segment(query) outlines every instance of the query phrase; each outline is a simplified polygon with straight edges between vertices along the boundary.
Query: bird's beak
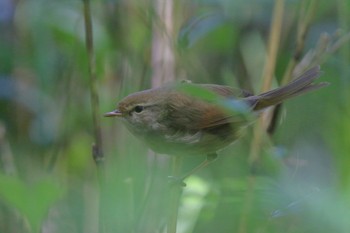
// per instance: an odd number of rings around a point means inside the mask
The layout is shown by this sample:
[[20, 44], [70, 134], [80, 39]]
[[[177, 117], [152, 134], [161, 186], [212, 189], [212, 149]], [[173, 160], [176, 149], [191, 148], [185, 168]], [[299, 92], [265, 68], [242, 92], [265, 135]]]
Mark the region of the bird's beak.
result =
[[122, 116], [122, 114], [117, 108], [116, 110], [109, 112], [105, 113], [104, 116], [107, 117], [118, 117]]

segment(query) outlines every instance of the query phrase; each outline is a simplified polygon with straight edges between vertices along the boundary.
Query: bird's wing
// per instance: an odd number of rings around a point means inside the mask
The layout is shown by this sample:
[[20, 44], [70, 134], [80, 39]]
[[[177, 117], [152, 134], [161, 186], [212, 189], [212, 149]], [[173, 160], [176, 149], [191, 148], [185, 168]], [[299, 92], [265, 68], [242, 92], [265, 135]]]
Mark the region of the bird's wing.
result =
[[220, 110], [222, 111], [214, 112], [206, 112], [204, 113], [204, 117], [200, 120], [196, 126], [197, 128], [202, 129], [212, 128], [219, 127], [230, 124], [233, 125], [242, 125], [246, 123], [247, 122], [247, 118], [243, 116], [243, 115], [239, 113], [227, 112], [224, 110]]
[[[220, 102], [208, 102], [200, 98], [189, 95], [182, 95], [184, 93], [174, 92], [174, 94], [170, 95], [173, 100], [168, 101], [169, 105], [168, 107], [169, 111], [167, 118], [175, 128], [179, 128], [197, 130], [219, 127], [230, 124], [244, 124], [247, 120], [247, 116], [241, 111], [230, 108], [230, 101], [227, 106]], [[242, 98], [252, 95], [247, 92], [226, 86], [207, 84], [201, 84], [195, 86], [209, 90], [220, 97], [219, 99], [238, 101]], [[194, 83], [189, 85], [195, 85]]]
[[[243, 102], [240, 102], [242, 98], [248, 97], [253, 95], [247, 91], [237, 88], [233, 88], [229, 86], [210, 84], [201, 84], [201, 86], [212, 91], [220, 96], [226, 98], [224, 99], [229, 99], [226, 104], [222, 103], [217, 103], [217, 105], [223, 104], [220, 106], [212, 106], [214, 109], [204, 110], [204, 114], [203, 121], [199, 126], [201, 128], [209, 128], [218, 127], [227, 124], [235, 124], [239, 125], [243, 124], [247, 122], [247, 118], [245, 110], [241, 109], [237, 109], [236, 107], [249, 107], [247, 106], [241, 106], [247, 104]], [[239, 106], [236, 104], [243, 104]], [[236, 101], [236, 103], [233, 102]]]

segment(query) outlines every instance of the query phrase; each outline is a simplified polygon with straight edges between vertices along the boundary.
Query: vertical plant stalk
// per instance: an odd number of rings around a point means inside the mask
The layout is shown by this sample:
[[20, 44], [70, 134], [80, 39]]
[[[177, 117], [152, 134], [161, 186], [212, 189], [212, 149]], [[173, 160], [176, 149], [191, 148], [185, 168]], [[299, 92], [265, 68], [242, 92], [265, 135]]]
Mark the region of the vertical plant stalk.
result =
[[[266, 61], [262, 78], [263, 78], [262, 92], [268, 91], [271, 87], [274, 76], [275, 66], [276, 66], [277, 54], [280, 42], [281, 32], [283, 19], [284, 9], [284, 0], [275, 0], [275, 2], [271, 24]], [[252, 168], [259, 159], [260, 152], [264, 134], [264, 130], [266, 127], [266, 122], [269, 122], [268, 118], [268, 111], [262, 114], [254, 128], [253, 135], [253, 139], [251, 145], [249, 158], [249, 162]], [[246, 233], [248, 228], [249, 220], [249, 216], [251, 212], [253, 204], [254, 198], [255, 183], [255, 178], [252, 174], [252, 176], [248, 177], [248, 188], [245, 197], [241, 217], [239, 221], [238, 232], [241, 233]]]
[[[280, 41], [284, 9], [284, 0], [275, 0], [275, 3], [271, 25], [271, 29], [269, 37], [268, 49], [267, 54], [266, 61], [262, 78], [263, 78], [263, 83], [262, 87], [261, 92], [265, 92], [271, 89], [272, 82], [274, 77], [274, 73], [277, 59], [277, 54]], [[249, 161], [251, 164], [258, 160], [263, 134], [264, 134], [263, 129], [265, 129], [269, 120], [269, 111], [265, 111], [259, 119], [258, 123], [254, 129], [254, 133], [253, 140], [251, 146], [251, 150], [249, 158]]]
[[152, 69], [153, 73], [152, 78], [152, 86], [155, 87], [159, 86], [163, 83], [173, 81], [175, 78], [175, 57], [173, 49], [173, 43], [172, 41], [174, 28], [173, 11], [174, 5], [173, 0], [154, 0], [155, 13], [153, 27], [152, 50]]
[[86, 47], [88, 59], [88, 71], [90, 87], [91, 109], [93, 128], [94, 143], [92, 146], [92, 155], [95, 162], [97, 166], [99, 182], [100, 189], [99, 210], [98, 218], [99, 232], [104, 233], [103, 214], [103, 203], [104, 178], [104, 156], [102, 150], [102, 144], [101, 127], [99, 115], [99, 97], [97, 91], [97, 81], [95, 57], [93, 42], [93, 30], [91, 13], [90, 0], [83, 0], [83, 5], [85, 28], [85, 35]]
[[1, 166], [0, 169], [7, 175], [9, 175], [16, 176], [18, 173], [13, 154], [11, 149], [10, 144], [6, 137], [6, 129], [4, 125], [0, 121], [0, 164], [2, 164], [2, 168]]
[[[304, 50], [305, 40], [311, 21], [313, 18], [315, 14], [317, 6], [318, 1], [316, 0], [312, 0], [308, 1], [303, 1], [301, 7], [301, 11], [300, 9], [301, 14], [298, 17], [299, 21], [298, 22], [297, 34], [295, 52], [294, 50], [294, 55], [289, 62], [287, 68], [285, 72], [282, 80], [281, 85], [285, 85], [289, 82], [290, 82], [293, 76], [292, 74], [293, 74], [294, 69], [300, 60], [301, 60], [303, 51]], [[309, 7], [306, 6], [309, 5]]]
[[283, 22], [284, 4], [284, 0], [275, 0], [275, 3], [271, 25], [271, 29], [269, 37], [268, 49], [267, 54], [266, 61], [262, 78], [263, 78], [263, 83], [261, 91], [262, 92], [268, 91], [271, 87], [274, 76], [275, 69], [277, 58], [277, 54], [280, 42], [282, 24]]
[[88, 60], [88, 73], [90, 81], [90, 89], [91, 105], [93, 125], [93, 134], [95, 142], [93, 146], [92, 153], [94, 160], [99, 167], [103, 164], [104, 157], [102, 151], [102, 145], [101, 128], [99, 114], [99, 98], [97, 92], [97, 80], [96, 69], [95, 56], [93, 44], [93, 30], [92, 25], [90, 4], [90, 0], [83, 0], [84, 6], [85, 35], [86, 45]]
[[[311, 0], [309, 1], [303, 1], [301, 6], [300, 13], [298, 16], [299, 21], [298, 22], [297, 34], [295, 52], [294, 50], [294, 55], [290, 60], [288, 64], [282, 80], [280, 85], [285, 85], [290, 82], [293, 77], [293, 73], [297, 65], [302, 58], [302, 54], [304, 49], [305, 41], [306, 36], [312, 19], [316, 11], [317, 5], [317, 0]], [[270, 120], [267, 131], [271, 135], [274, 133], [277, 127], [277, 124], [282, 105], [283, 104], [279, 104], [272, 110], [274, 111], [269, 112], [270, 116]], [[306, 6], [309, 5], [309, 7]]]
[[[152, 86], [155, 87], [159, 86], [163, 83], [173, 81], [175, 78], [175, 61], [174, 48], [172, 39], [174, 34], [174, 19], [173, 15], [174, 9], [174, 0], [154, 0], [153, 30], [152, 47]], [[182, 186], [176, 185], [169, 188], [169, 205], [167, 225], [167, 233], [176, 233], [177, 220], [181, 191]], [[172, 161], [172, 175], [176, 177], [178, 176], [181, 165], [181, 156], [176, 156]]]
[[[180, 199], [183, 187], [179, 184], [173, 184], [170, 188], [170, 196], [169, 200], [170, 200], [168, 220], [167, 227], [167, 233], [176, 233], [177, 227], [178, 213], [179, 211]], [[172, 175], [175, 177], [179, 177], [180, 175], [181, 166], [182, 162], [182, 156], [175, 156], [173, 157], [172, 166]]]
[[254, 200], [254, 190], [256, 182], [256, 180], [254, 176], [249, 176], [246, 182], [247, 182], [247, 191], [245, 195], [244, 200], [241, 216], [240, 220], [239, 221], [239, 227], [237, 232], [240, 233], [244, 233], [248, 232], [248, 229], [247, 228], [249, 224], [249, 222], [248, 222], [251, 209], [252, 209]]

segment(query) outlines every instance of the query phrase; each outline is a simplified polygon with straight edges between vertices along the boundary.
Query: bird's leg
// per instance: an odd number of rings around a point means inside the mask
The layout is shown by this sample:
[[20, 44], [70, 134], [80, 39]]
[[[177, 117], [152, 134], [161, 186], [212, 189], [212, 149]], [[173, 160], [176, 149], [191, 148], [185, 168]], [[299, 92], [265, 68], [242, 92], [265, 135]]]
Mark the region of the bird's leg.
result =
[[197, 166], [185, 174], [180, 177], [174, 177], [170, 176], [169, 178], [171, 183], [178, 183], [182, 185], [180, 186], [186, 186], [185, 182], [183, 181], [191, 175], [195, 173], [203, 168], [207, 166], [211, 163], [217, 159], [218, 155], [216, 153], [212, 153], [207, 155], [205, 160]]

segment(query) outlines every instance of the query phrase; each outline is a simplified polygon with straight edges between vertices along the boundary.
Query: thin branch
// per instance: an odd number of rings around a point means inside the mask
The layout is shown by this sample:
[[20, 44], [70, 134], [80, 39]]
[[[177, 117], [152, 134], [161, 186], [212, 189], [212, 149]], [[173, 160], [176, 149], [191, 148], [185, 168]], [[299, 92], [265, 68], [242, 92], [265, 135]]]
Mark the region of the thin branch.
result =
[[104, 204], [103, 200], [104, 180], [105, 180], [103, 167], [104, 163], [104, 156], [102, 150], [102, 142], [101, 129], [99, 109], [99, 97], [97, 91], [97, 84], [96, 65], [94, 49], [93, 42], [93, 30], [91, 13], [90, 0], [83, 0], [83, 5], [85, 28], [85, 35], [86, 47], [88, 59], [88, 74], [90, 82], [90, 87], [91, 109], [93, 128], [93, 134], [95, 142], [92, 147], [92, 155], [98, 169], [99, 182], [100, 188], [99, 213], [99, 232], [101, 233], [105, 232], [104, 225], [103, 208]]
[[102, 142], [100, 121], [99, 106], [99, 97], [97, 93], [97, 83], [96, 66], [94, 49], [93, 44], [93, 30], [92, 25], [90, 4], [90, 0], [83, 0], [84, 6], [85, 35], [86, 45], [88, 60], [88, 73], [90, 81], [90, 91], [92, 116], [93, 124], [93, 131], [95, 143], [93, 147], [93, 157], [95, 161], [98, 166], [102, 165], [104, 158], [102, 151]]

